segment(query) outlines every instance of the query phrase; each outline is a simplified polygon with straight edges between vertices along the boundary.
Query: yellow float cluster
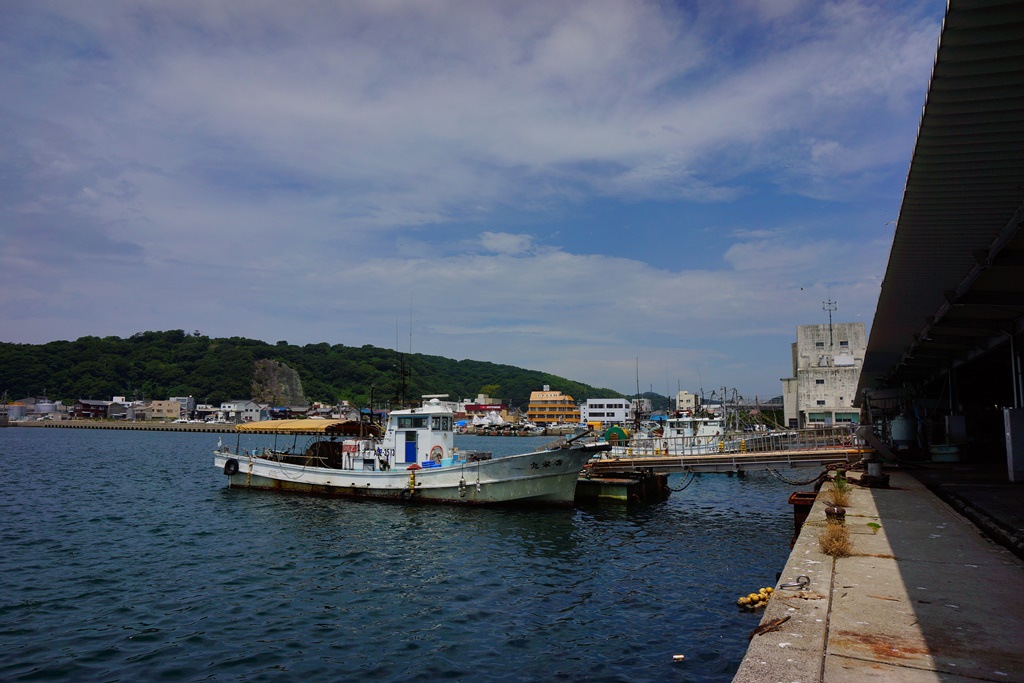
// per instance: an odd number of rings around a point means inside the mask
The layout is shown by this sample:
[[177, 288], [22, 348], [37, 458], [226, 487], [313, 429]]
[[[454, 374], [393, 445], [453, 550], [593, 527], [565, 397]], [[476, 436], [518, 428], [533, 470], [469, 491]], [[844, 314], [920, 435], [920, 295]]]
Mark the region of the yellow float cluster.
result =
[[773, 587], [766, 587], [761, 589], [756, 593], [751, 593], [745, 596], [740, 597], [736, 602], [737, 606], [747, 610], [753, 610], [764, 607], [767, 603], [773, 592]]

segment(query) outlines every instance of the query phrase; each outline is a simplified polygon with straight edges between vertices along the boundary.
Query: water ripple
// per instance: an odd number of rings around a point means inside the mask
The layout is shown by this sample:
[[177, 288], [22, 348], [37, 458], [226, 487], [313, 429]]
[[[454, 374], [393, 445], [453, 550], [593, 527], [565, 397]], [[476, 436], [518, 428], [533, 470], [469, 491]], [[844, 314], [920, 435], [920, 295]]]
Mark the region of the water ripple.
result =
[[[666, 503], [634, 510], [612, 505], [537, 511], [412, 507], [227, 490], [212, 465], [213, 441], [208, 435], [29, 429], [0, 430], [7, 482], [0, 506], [4, 590], [0, 595], [0, 680], [228, 680], [265, 681], [299, 678], [394, 681], [600, 681], [731, 680], [757, 617], [735, 611], [734, 597], [771, 583], [786, 558], [791, 526], [787, 487], [766, 476], [704, 476]], [[500, 440], [480, 448], [522, 447], [523, 440]], [[672, 664], [672, 653], [686, 653], [685, 665]]]

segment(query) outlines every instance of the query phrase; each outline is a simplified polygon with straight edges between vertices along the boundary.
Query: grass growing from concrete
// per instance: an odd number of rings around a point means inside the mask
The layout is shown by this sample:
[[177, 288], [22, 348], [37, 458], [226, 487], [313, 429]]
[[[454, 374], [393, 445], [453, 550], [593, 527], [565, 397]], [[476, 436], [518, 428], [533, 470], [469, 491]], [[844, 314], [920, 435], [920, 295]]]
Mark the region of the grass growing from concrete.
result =
[[819, 546], [822, 552], [836, 558], [852, 556], [853, 547], [849, 532], [845, 525], [841, 523], [829, 521], [818, 535]]
[[833, 506], [846, 507], [849, 503], [851, 488], [849, 482], [843, 477], [837, 477], [828, 484], [830, 488], [828, 495], [827, 502]]

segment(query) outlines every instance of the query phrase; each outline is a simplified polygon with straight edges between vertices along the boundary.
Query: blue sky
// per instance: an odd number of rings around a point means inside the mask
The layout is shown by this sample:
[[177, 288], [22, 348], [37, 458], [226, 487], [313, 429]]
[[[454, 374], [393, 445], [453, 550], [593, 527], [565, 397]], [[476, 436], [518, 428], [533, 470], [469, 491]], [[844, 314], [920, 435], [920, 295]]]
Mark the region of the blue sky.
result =
[[946, 5], [939, 1], [830, 2], [791, 0], [733, 2], [354, 0], [349, 2], [31, 1], [0, 4], [0, 341], [28, 343], [173, 329], [295, 343], [363, 344], [516, 365], [630, 393], [637, 385], [662, 393], [728, 387], [747, 397], [779, 395], [797, 325], [827, 322], [824, 300], [839, 302], [835, 320], [872, 322]]

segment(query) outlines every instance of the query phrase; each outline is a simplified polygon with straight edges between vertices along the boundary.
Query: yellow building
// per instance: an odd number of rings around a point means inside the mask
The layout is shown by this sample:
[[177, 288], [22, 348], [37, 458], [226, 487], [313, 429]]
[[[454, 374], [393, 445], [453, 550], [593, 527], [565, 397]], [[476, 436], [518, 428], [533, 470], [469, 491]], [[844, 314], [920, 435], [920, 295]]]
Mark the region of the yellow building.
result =
[[529, 419], [538, 426], [550, 425], [559, 423], [580, 424], [580, 410], [572, 396], [566, 395], [559, 391], [551, 391], [547, 384], [542, 391], [532, 391], [527, 410]]

